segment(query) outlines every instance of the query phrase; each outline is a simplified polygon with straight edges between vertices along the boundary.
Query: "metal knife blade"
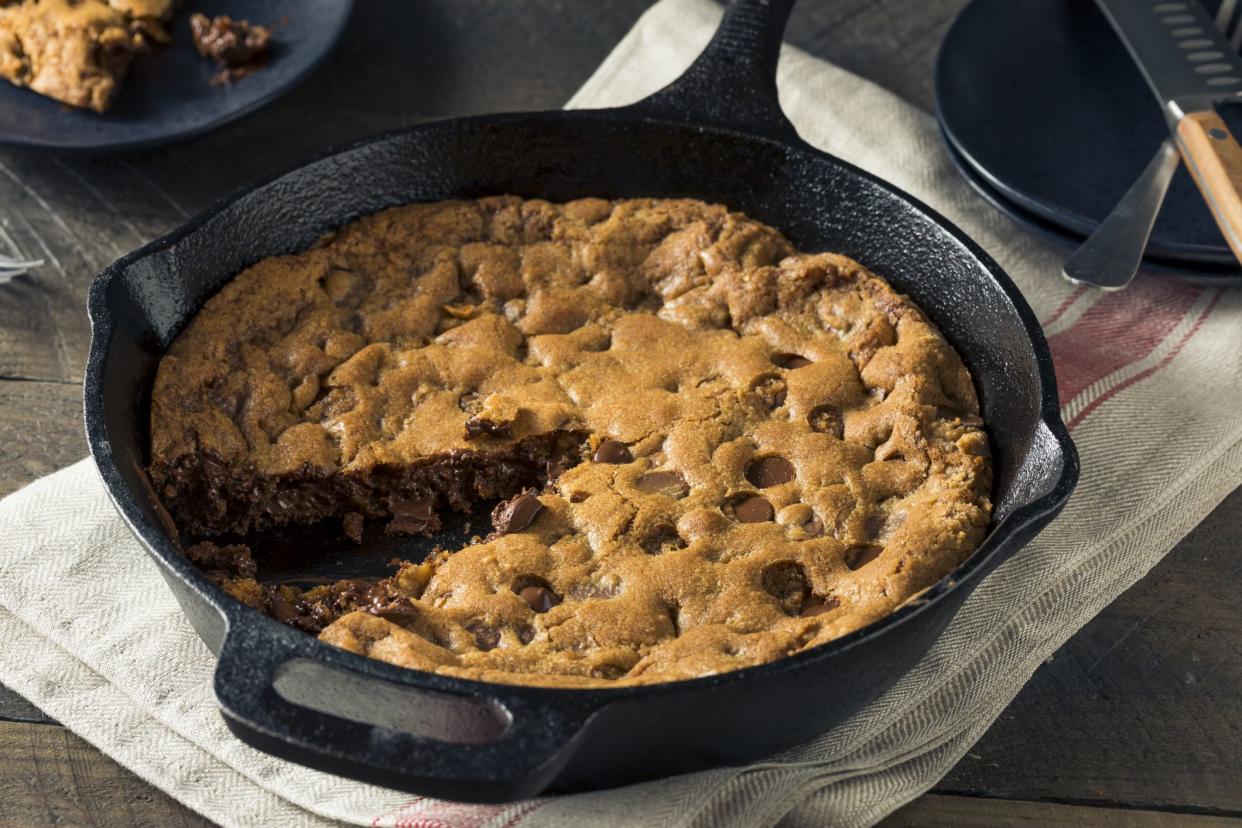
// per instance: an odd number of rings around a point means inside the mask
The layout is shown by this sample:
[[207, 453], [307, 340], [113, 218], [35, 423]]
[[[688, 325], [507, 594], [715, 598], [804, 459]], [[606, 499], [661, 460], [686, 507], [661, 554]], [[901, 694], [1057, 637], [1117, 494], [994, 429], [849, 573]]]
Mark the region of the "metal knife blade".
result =
[[1174, 126], [1188, 113], [1212, 109], [1213, 103], [1226, 99], [1242, 99], [1242, 60], [1217, 27], [1199, 0], [1096, 0], [1143, 74], [1170, 122]]

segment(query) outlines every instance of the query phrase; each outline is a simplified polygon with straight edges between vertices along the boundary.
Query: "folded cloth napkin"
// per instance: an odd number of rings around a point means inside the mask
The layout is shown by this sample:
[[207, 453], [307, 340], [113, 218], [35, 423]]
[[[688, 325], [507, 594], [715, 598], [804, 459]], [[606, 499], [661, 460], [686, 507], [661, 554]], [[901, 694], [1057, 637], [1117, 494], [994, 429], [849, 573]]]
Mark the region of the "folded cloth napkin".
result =
[[[361, 824], [458, 828], [655, 824], [669, 826], [870, 824], [931, 787], [987, 728], [1041, 662], [1105, 605], [1141, 577], [1229, 492], [1242, 482], [1242, 295], [1150, 278], [1117, 295], [1069, 287], [1059, 278], [1059, 254], [1025, 234], [970, 191], [950, 165], [931, 118], [864, 80], [788, 48], [778, 78], [782, 103], [804, 138], [912, 192], [959, 224], [1006, 268], [1034, 306], [1047, 331], [1056, 361], [1063, 411], [1081, 451], [1083, 472], [1077, 492], [1064, 512], [1038, 539], [982, 582], [930, 653], [889, 692], [835, 731], [754, 766], [697, 773], [610, 791], [540, 799], [506, 806], [472, 806], [412, 797], [305, 769], [252, 750], [229, 735], [210, 692], [213, 658], [191, 630], [154, 567], [115, 515], [88, 460], [44, 478], [0, 503], [0, 673], [5, 683], [146, 780], [217, 822], [232, 826]], [[721, 12], [707, 0], [664, 0], [649, 11], [570, 104], [581, 108], [635, 101], [674, 78], [705, 44]]]

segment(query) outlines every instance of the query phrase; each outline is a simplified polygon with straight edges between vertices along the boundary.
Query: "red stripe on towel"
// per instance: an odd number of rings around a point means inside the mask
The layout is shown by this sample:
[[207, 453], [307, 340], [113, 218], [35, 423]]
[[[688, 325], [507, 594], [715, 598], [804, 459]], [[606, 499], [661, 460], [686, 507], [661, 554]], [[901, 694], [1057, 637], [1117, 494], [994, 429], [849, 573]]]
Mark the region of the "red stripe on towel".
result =
[[1220, 299], [1222, 292], [1218, 290], [1211, 298], [1192, 326], [1170, 352], [1156, 364], [1112, 386], [1095, 398], [1067, 423], [1067, 427], [1071, 429], [1075, 427], [1087, 416], [1106, 401], [1127, 388], [1158, 373], [1177, 356], [1202, 327]]
[[1196, 301], [1203, 289], [1165, 280], [1146, 280], [1127, 291], [1110, 294], [1100, 299], [1069, 328], [1049, 338], [1058, 380], [1060, 404], [1065, 405], [1098, 380], [1147, 356], [1171, 333]]

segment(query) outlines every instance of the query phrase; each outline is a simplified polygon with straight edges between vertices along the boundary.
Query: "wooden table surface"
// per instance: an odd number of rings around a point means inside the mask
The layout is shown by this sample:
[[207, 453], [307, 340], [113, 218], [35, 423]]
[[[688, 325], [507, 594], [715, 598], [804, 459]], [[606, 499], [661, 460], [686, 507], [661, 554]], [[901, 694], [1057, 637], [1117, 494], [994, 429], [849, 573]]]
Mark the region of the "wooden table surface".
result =
[[[88, 338], [84, 299], [92, 275], [108, 262], [177, 225], [223, 193], [330, 145], [422, 119], [505, 110], [555, 108], [563, 103], [642, 13], [649, 0], [524, 0], [427, 0], [414, 4], [368, 0], [359, 4], [343, 42], [326, 68], [282, 101], [216, 134], [185, 145], [119, 158], [90, 160], [0, 149], [0, 243], [49, 261], [38, 273], [0, 288], [0, 496], [85, 455], [79, 389]], [[1242, 555], [1242, 490], [1233, 494], [1157, 568], [1075, 636], [1043, 667], [983, 738], [932, 792], [891, 816], [889, 825], [1242, 825]], [[36, 828], [55, 825], [200, 826], [207, 822], [124, 769], [0, 685], [0, 825]], [[941, 37], [966, 0], [804, 0], [795, 13], [789, 36], [795, 44], [872, 79], [926, 110], [932, 106], [931, 69]]]

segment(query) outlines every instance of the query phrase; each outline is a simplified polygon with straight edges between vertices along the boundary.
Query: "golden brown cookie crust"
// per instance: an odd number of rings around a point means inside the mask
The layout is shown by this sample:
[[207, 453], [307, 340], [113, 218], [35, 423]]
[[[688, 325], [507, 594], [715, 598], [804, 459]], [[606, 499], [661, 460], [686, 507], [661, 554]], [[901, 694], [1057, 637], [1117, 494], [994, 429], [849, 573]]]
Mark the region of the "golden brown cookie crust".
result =
[[110, 105], [134, 55], [144, 50], [150, 41], [167, 42], [167, 34], [163, 26], [175, 7], [175, 0], [0, 0], [0, 77], [70, 105], [104, 112]]
[[[691, 200], [582, 200], [566, 204], [500, 197], [395, 208], [355, 221], [307, 252], [263, 260], [242, 272], [205, 305], [161, 361], [152, 400], [152, 476], [174, 515], [200, 532], [242, 530], [307, 516], [280, 505], [280, 492], [321, 480], [320, 516], [395, 515], [395, 495], [374, 492], [376, 478], [446, 458], [505, 458], [552, 435], [568, 435], [574, 456], [507, 532], [435, 558], [370, 588], [282, 593], [281, 601], [308, 619], [313, 609], [328, 643], [404, 666], [491, 681], [575, 686], [647, 683], [694, 677], [771, 661], [843, 635], [887, 614], [949, 572], [981, 542], [990, 517], [990, 459], [972, 382], [958, 355], [914, 304], [848, 257], [797, 252], [777, 231], [724, 208]], [[246, 511], [235, 496], [220, 496], [221, 512], [195, 511], [206, 479], [217, 489], [274, 481], [272, 504]]]

